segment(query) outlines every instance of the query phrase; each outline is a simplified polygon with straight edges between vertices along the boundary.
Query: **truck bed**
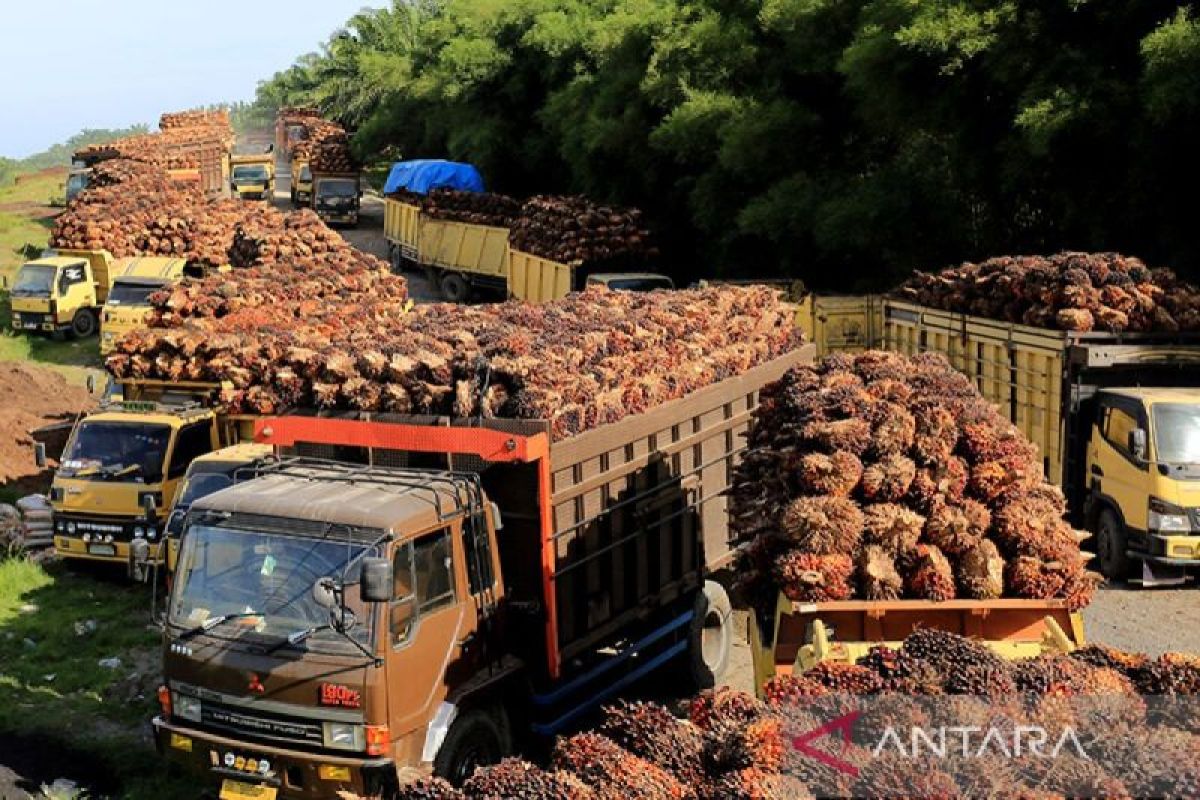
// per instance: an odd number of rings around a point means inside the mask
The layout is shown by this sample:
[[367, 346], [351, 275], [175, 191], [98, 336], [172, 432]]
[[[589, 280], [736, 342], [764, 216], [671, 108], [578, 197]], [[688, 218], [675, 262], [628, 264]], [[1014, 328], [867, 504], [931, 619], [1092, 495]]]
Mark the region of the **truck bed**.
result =
[[401, 466], [424, 466], [478, 472], [486, 492], [501, 510], [500, 552], [510, 604], [516, 610], [512, 640], [544, 643], [528, 656], [530, 663], [546, 663], [550, 676], [559, 677], [565, 663], [690, 595], [708, 572], [729, 563], [731, 557], [725, 493], [761, 388], [794, 366], [812, 362], [814, 348], [809, 344], [784, 356], [666, 404], [552, 444], [548, 420], [469, 420], [377, 414], [367, 422], [352, 413], [300, 413], [257, 421], [255, 441], [280, 447], [284, 453]]

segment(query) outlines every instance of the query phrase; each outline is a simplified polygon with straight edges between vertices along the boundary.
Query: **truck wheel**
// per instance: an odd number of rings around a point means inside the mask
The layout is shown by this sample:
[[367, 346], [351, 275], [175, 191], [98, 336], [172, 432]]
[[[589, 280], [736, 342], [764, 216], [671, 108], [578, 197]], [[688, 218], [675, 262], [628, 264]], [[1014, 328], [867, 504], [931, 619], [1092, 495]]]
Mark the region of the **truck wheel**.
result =
[[72, 321], [71, 332], [75, 338], [88, 338], [96, 333], [97, 324], [95, 314], [90, 310], [84, 309], [77, 312], [74, 316]]
[[447, 301], [455, 303], [465, 303], [471, 296], [471, 287], [469, 283], [462, 275], [455, 273], [446, 273], [441, 278], [439, 285], [442, 295]]
[[703, 588], [696, 594], [693, 608], [694, 616], [689, 627], [687, 656], [690, 681], [697, 690], [714, 687], [726, 671], [732, 643], [732, 610], [729, 598], [724, 588], [714, 581], [705, 581]]
[[1111, 580], [1124, 579], [1128, 577], [1130, 569], [1130, 561], [1127, 555], [1127, 535], [1121, 522], [1115, 513], [1108, 508], [1099, 513], [1096, 527], [1097, 545], [1097, 552], [1101, 574]]
[[493, 711], [477, 708], [466, 712], [453, 722], [434, 760], [433, 767], [435, 774], [458, 787], [479, 767], [497, 763], [507, 754], [509, 749], [504, 731], [507, 727], [499, 717], [504, 713], [498, 709]]

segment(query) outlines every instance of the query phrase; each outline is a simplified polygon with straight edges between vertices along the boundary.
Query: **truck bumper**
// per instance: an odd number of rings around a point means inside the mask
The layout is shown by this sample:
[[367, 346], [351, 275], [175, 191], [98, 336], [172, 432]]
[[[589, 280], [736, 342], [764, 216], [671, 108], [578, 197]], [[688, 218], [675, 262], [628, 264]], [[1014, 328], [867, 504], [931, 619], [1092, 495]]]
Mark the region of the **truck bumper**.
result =
[[1147, 534], [1143, 540], [1147, 545], [1144, 551], [1132, 550], [1127, 554], [1131, 557], [1183, 567], [1200, 567], [1200, 536]]
[[323, 221], [328, 223], [345, 224], [353, 226], [358, 224], [358, 213], [335, 213], [323, 211], [318, 211], [318, 217]]
[[[78, 536], [61, 535], [56, 533], [54, 539], [56, 553], [63, 558], [127, 566], [132, 571], [133, 560], [130, 542], [99, 542], [95, 541], [85, 542]], [[150, 543], [150, 555], [146, 563], [152, 565], [157, 563], [160, 567], [164, 562], [158, 554], [160, 549], [156, 541]]]
[[384, 758], [366, 759], [317, 754], [259, 744], [248, 745], [239, 741], [155, 717], [152, 721], [157, 749], [162, 756], [217, 785], [226, 780], [275, 787], [279, 798], [302, 800], [336, 797], [339, 791], [346, 791], [362, 797], [388, 797], [398, 786], [397, 772], [393, 760]]
[[11, 326], [14, 331], [19, 332], [53, 333], [57, 331], [65, 331], [71, 327], [70, 323], [62, 324], [57, 323], [50, 315], [30, 312], [14, 312], [11, 321]]

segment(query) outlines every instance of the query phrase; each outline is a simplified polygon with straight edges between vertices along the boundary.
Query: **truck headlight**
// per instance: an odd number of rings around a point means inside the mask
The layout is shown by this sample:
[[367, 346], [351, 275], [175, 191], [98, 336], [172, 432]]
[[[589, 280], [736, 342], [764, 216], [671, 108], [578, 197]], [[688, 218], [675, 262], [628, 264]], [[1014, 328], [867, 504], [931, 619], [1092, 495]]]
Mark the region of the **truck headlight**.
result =
[[363, 729], [361, 725], [353, 723], [323, 722], [323, 740], [324, 746], [333, 749], [360, 751], [365, 748]]
[[1188, 514], [1185, 509], [1155, 497], [1150, 497], [1148, 507], [1148, 527], [1151, 532], [1191, 533], [1191, 526]]
[[77, 529], [76, 523], [72, 522], [67, 522], [66, 525], [67, 532], [72, 535], [74, 535]]
[[136, 526], [133, 530], [133, 536], [136, 538], [143, 538], [146, 534], [146, 529], [140, 526]]
[[202, 703], [200, 699], [176, 693], [172, 693], [173, 713], [178, 717], [199, 723], [202, 718]]

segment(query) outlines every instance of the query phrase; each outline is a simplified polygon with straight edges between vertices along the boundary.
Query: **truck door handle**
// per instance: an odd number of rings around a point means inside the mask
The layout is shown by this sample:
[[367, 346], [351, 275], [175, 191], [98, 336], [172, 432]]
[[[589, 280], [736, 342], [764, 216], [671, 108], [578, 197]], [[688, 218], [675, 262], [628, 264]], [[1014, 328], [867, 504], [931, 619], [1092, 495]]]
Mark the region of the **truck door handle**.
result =
[[1091, 473], [1098, 476], [1103, 476], [1103, 470], [1099, 465], [1093, 464], [1091, 467]]
[[461, 648], [465, 648], [471, 645], [476, 639], [476, 632], [471, 632], [458, 640], [458, 646]]

